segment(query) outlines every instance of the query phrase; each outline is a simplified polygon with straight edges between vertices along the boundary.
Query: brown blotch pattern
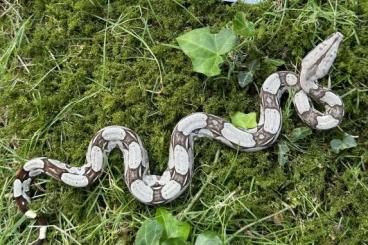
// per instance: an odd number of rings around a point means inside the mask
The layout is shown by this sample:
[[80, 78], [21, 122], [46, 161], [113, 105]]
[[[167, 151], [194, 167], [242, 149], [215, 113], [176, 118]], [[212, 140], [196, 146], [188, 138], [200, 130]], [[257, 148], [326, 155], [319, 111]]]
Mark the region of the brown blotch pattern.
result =
[[25, 170], [22, 168], [18, 170], [16, 174], [16, 178], [17, 178], [22, 181], [28, 178], [29, 172]]
[[128, 169], [125, 176], [126, 180], [126, 181], [130, 187], [130, 184], [136, 180], [141, 179], [142, 175], [142, 168], [141, 166], [135, 169], [128, 168]]
[[318, 114], [317, 114], [311, 110], [310, 110], [308, 111], [307, 111], [302, 114], [301, 115], [302, 120], [310, 126], [310, 127], [315, 128], [316, 128], [316, 127], [318, 123], [317, 118]]
[[54, 165], [50, 162], [49, 163], [48, 159], [43, 159], [44, 163], [44, 172], [49, 174], [58, 180], [60, 180], [63, 173], [67, 173], [68, 171], [66, 169], [62, 169]]
[[342, 120], [344, 114], [344, 110], [343, 106], [339, 105], [335, 105], [331, 107], [330, 108], [328, 112], [331, 116], [340, 121]]
[[106, 141], [102, 136], [102, 132], [103, 132], [102, 130], [99, 134], [98, 132], [98, 136], [97, 134], [94, 139], [92, 144], [95, 146], [97, 146], [101, 148], [102, 149], [103, 149], [106, 142]]
[[161, 193], [162, 187], [161, 185], [159, 188], [155, 187], [157, 188], [153, 188], [153, 201], [151, 202], [160, 203], [158, 202], [163, 202], [165, 200], [162, 195]]
[[88, 186], [92, 185], [97, 179], [99, 176], [100, 172], [96, 172], [91, 169], [93, 168], [90, 168], [86, 171], [85, 175], [89, 180]]
[[274, 137], [276, 135], [266, 132], [262, 127], [261, 129], [257, 131], [254, 135], [254, 138], [256, 142], [256, 145], [259, 146], [264, 145], [271, 141]]
[[126, 143], [128, 145], [132, 143], [133, 142], [137, 142], [138, 144], [138, 141], [134, 133], [135, 132], [130, 131], [132, 130], [125, 129], [126, 134], [124, 139], [123, 142], [124, 143]]
[[280, 109], [276, 95], [263, 91], [261, 93], [262, 106], [265, 108], [271, 108], [279, 110]]
[[184, 147], [184, 148], [188, 148], [189, 136], [184, 135], [182, 132], [176, 129], [175, 130], [172, 135], [172, 139], [173, 145], [174, 146], [178, 144]]
[[211, 130], [212, 133], [217, 134], [217, 136], [222, 136], [221, 131], [224, 127], [224, 125], [226, 122], [224, 119], [210, 115], [208, 115], [208, 117], [206, 121], [207, 123], [207, 129]]
[[179, 183], [182, 187], [186, 185], [187, 180], [188, 180], [190, 175], [190, 171], [188, 169], [188, 173], [184, 175], [180, 174], [176, 172], [174, 172], [174, 173], [171, 177], [172, 180], [174, 180]]
[[318, 89], [310, 89], [309, 94], [310, 97], [315, 100], [319, 100], [321, 98], [325, 95], [326, 91], [320, 87], [316, 88]]

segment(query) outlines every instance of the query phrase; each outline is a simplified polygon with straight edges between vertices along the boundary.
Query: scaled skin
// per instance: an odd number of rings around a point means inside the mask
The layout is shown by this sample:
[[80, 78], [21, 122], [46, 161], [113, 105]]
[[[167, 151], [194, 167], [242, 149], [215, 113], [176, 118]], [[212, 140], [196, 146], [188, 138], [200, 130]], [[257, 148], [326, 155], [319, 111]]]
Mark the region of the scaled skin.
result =
[[[246, 152], [262, 150], [272, 145], [277, 139], [282, 127], [282, 114], [279, 100], [287, 87], [296, 91], [294, 102], [298, 115], [308, 126], [318, 129], [329, 129], [339, 125], [344, 113], [342, 100], [332, 92], [317, 85], [316, 79], [323, 77], [330, 68], [336, 56], [337, 50], [342, 38], [341, 33], [335, 33], [307, 55], [302, 64], [301, 79], [296, 73], [285, 71], [272, 74], [265, 81], [260, 92], [261, 104], [261, 115], [257, 128], [248, 130], [238, 128], [224, 119], [217, 116], [201, 112], [192, 114], [180, 120], [173, 130], [170, 143], [168, 169], [160, 176], [148, 174], [149, 168], [147, 153], [138, 135], [130, 129], [122, 126], [109, 126], [102, 129], [94, 136], [89, 145], [86, 157], [86, 164], [78, 168], [70, 166], [59, 161], [43, 157], [30, 160], [18, 171], [14, 183], [13, 194], [19, 209], [29, 218], [36, 219], [40, 227], [39, 237], [36, 243], [41, 244], [46, 238], [45, 220], [27, 207], [30, 200], [28, 194], [31, 182], [35, 177], [43, 173], [74, 187], [84, 187], [92, 185], [100, 174], [110, 152], [117, 147], [121, 150], [124, 156], [124, 171], [125, 181], [131, 193], [141, 202], [152, 205], [170, 202], [179, 196], [189, 185], [192, 177], [194, 155], [193, 148], [195, 137], [205, 137], [216, 140], [237, 150]], [[322, 104], [326, 107], [326, 112], [322, 113], [313, 108], [308, 96]]]

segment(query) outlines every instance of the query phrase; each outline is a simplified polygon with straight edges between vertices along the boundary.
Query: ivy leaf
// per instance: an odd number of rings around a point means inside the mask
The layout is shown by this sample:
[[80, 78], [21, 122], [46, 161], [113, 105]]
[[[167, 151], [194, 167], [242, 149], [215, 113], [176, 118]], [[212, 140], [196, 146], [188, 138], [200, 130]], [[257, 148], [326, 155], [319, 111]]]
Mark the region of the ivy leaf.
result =
[[135, 245], [158, 245], [160, 244], [160, 240], [163, 234], [163, 227], [155, 220], [149, 219], [144, 222], [138, 231], [135, 240]]
[[238, 75], [238, 82], [241, 88], [243, 88], [247, 86], [248, 85], [253, 82], [253, 73], [249, 71], [245, 72], [239, 72]]
[[166, 240], [162, 243], [160, 244], [162, 245], [189, 245], [190, 243], [186, 241], [181, 238], [171, 238]]
[[157, 222], [163, 226], [164, 230], [163, 239], [176, 238], [182, 238], [185, 242], [188, 238], [190, 231], [191, 228], [189, 223], [183, 222], [176, 219], [170, 212], [165, 209], [161, 208], [158, 208], [156, 212], [156, 218]]
[[247, 114], [240, 112], [236, 112], [230, 116], [231, 120], [231, 121], [235, 126], [246, 129], [253, 128], [257, 127], [256, 114], [257, 113], [253, 112]]
[[204, 232], [199, 235], [196, 240], [195, 245], [205, 245], [209, 244], [214, 245], [222, 245], [224, 244], [220, 238], [215, 233], [211, 232]]
[[290, 139], [293, 142], [299, 141], [299, 140], [303, 139], [312, 134], [312, 130], [310, 128], [304, 127], [298, 127], [300, 128], [296, 128], [291, 132]]
[[233, 20], [233, 29], [235, 32], [237, 34], [244, 37], [249, 38], [255, 36], [256, 33], [254, 23], [247, 20], [246, 18], [246, 14], [243, 12], [237, 12], [234, 17]]
[[339, 153], [342, 150], [355, 147], [357, 146], [357, 143], [354, 137], [348, 134], [345, 134], [342, 139], [334, 139], [330, 141], [330, 145], [332, 149], [335, 153]]
[[239, 85], [243, 88], [253, 82], [254, 74], [260, 68], [260, 64], [258, 59], [252, 61], [248, 64], [247, 65], [247, 71], [242, 71], [238, 73], [238, 81]]
[[180, 36], [176, 39], [181, 49], [185, 54], [191, 58], [194, 71], [204, 74], [209, 77], [219, 75], [221, 72], [219, 65], [223, 63], [222, 55], [226, 54], [233, 48], [235, 44], [236, 38], [235, 34], [229, 29], [222, 29], [219, 33], [215, 34], [211, 33], [209, 27], [204, 28], [196, 29], [184, 34]]
[[281, 141], [278, 145], [278, 162], [280, 166], [284, 166], [288, 161], [288, 152], [290, 151], [289, 148], [285, 142]]

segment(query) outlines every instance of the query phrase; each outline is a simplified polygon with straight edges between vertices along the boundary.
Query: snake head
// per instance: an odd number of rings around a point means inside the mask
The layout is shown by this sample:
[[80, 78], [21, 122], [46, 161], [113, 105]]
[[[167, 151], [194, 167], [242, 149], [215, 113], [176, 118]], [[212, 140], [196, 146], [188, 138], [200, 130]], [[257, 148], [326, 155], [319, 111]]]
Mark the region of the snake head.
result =
[[339, 32], [336, 32], [319, 44], [311, 51], [306, 55], [302, 61], [300, 76], [300, 80], [302, 88], [308, 93], [311, 88], [315, 87], [314, 82], [315, 81], [327, 75], [329, 70], [333, 63], [337, 55], [338, 48], [343, 39], [343, 35]]

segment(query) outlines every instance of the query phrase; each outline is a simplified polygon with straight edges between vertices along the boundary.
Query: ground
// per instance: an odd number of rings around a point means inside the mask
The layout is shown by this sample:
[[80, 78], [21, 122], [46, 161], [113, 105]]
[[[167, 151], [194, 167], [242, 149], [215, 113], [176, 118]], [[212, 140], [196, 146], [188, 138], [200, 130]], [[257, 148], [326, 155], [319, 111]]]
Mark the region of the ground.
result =
[[[343, 32], [345, 38], [330, 74], [332, 89], [344, 99], [346, 114], [339, 128], [322, 132], [316, 131], [293, 147], [288, 154], [288, 161], [282, 167], [278, 162], [278, 145], [255, 153], [240, 153], [218, 143], [203, 139], [197, 141], [194, 179], [188, 190], [174, 202], [163, 206], [192, 225], [191, 242], [202, 231], [213, 230], [228, 244], [266, 243], [271, 244], [354, 244], [368, 241], [368, 209], [367, 136], [368, 5], [366, 1], [351, 0], [269, 1], [260, 5], [223, 4], [219, 1], [145, 0], [109, 1], [82, 0], [50, 1], [0, 0], [0, 7], [0, 206], [0, 244], [26, 244], [36, 238], [35, 228], [16, 208], [11, 195], [15, 172], [28, 159], [39, 156], [46, 156], [78, 166], [83, 165], [88, 142], [97, 130], [111, 124], [123, 125], [136, 131], [141, 137], [149, 153], [151, 172], [161, 173], [167, 164], [170, 135], [177, 121], [192, 112], [203, 111], [227, 118], [235, 111], [258, 112], [259, 100], [257, 92], [266, 77], [276, 70], [299, 71], [302, 57], [319, 42], [335, 31]], [[113, 152], [105, 172], [92, 188], [78, 189], [66, 186], [45, 176], [37, 180], [34, 186], [34, 199], [30, 207], [50, 216], [48, 239], [53, 244], [132, 244], [137, 230], [145, 219], [154, 216], [156, 207], [142, 205], [128, 192], [122, 177], [122, 159], [119, 152]], [[203, 75], [193, 72], [189, 58], [177, 48], [176, 37], [192, 29], [209, 26], [214, 32], [229, 24], [237, 11], [244, 11], [250, 20], [256, 23], [256, 37], [235, 54], [247, 61], [261, 59], [260, 68], [255, 74], [255, 82], [243, 89], [238, 85], [235, 72], [231, 67], [234, 61], [229, 55], [222, 69], [222, 75], [208, 79]], [[286, 95], [283, 100], [283, 128], [278, 142], [286, 142], [293, 129], [304, 126]], [[357, 137], [358, 146], [335, 154], [330, 147], [331, 139], [343, 137], [344, 132]], [[285, 64], [280, 66], [264, 61], [268, 58], [283, 60]], [[327, 86], [327, 78], [322, 81]]]

